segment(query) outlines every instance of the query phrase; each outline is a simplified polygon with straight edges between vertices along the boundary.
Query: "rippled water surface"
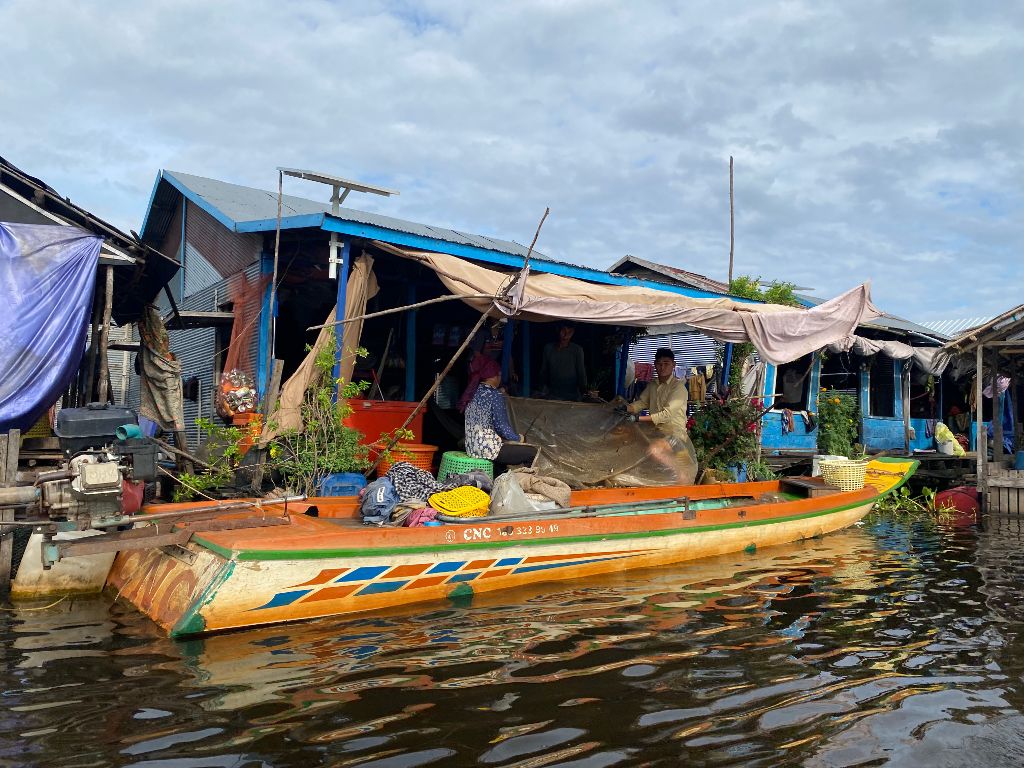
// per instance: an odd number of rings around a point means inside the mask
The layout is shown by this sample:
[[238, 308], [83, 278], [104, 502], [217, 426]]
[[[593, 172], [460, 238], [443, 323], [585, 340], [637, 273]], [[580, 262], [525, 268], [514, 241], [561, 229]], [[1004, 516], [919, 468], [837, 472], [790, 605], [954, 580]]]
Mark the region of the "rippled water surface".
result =
[[1024, 577], [1024, 536], [1020, 522], [992, 521], [982, 530], [933, 523], [882, 521], [813, 541], [658, 570], [553, 585], [401, 613], [245, 631], [188, 642], [169, 641], [146, 619], [111, 596], [65, 601], [45, 610], [6, 609], [0, 613], [0, 765], [267, 766], [660, 766], [779, 765], [1024, 766], [1024, 612], [1019, 599]]

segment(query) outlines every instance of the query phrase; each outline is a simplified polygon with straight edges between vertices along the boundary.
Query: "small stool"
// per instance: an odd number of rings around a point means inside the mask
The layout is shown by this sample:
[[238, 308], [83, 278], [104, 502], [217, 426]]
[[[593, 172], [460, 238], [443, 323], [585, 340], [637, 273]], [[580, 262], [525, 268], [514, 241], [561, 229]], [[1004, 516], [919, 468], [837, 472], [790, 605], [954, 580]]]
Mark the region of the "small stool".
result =
[[465, 452], [457, 451], [448, 451], [443, 454], [438, 473], [438, 481], [442, 482], [449, 476], [467, 473], [473, 470], [480, 470], [493, 480], [493, 463], [489, 460], [470, 457]]

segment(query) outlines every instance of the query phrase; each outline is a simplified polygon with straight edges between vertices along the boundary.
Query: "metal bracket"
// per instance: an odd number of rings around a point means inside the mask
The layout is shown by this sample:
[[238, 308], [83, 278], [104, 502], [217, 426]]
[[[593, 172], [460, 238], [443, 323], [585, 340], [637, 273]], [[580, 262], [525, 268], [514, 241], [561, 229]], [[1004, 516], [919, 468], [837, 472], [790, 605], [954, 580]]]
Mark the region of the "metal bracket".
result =
[[696, 514], [696, 510], [691, 509], [689, 497], [683, 497], [681, 500], [684, 506], [682, 514], [684, 520], [695, 520], [697, 516]]

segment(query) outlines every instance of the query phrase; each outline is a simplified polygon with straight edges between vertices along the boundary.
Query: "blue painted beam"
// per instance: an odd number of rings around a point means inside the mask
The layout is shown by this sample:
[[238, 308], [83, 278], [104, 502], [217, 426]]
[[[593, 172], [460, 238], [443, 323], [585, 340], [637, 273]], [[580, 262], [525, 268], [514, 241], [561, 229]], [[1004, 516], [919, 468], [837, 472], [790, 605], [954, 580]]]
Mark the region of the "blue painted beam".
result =
[[[345, 319], [346, 301], [347, 283], [350, 269], [350, 241], [346, 239], [341, 242], [342, 262], [337, 272], [337, 290], [336, 319]], [[335, 326], [335, 361], [333, 373], [336, 382], [335, 389], [335, 399], [339, 395], [337, 382], [340, 375], [340, 365], [343, 353], [343, 326]]]
[[[339, 219], [327, 215], [321, 229], [330, 232], [337, 232], [348, 236], [384, 241], [392, 244], [467, 258], [510, 267], [521, 268], [524, 262], [524, 257], [466, 244], [456, 243], [440, 239], [406, 233], [373, 225]], [[722, 294], [641, 280], [642, 279], [612, 274], [596, 269], [532, 258], [530, 263], [532, 271], [582, 279], [602, 284], [644, 287], [696, 298], [721, 298]], [[745, 299], [737, 298], [739, 302], [756, 303]]]
[[[276, 307], [270, 307], [271, 289], [268, 278], [268, 284], [264, 290], [261, 302], [261, 311], [258, 321], [258, 336], [256, 381], [258, 398], [262, 400], [266, 394], [272, 368], [272, 354], [270, 348], [270, 336], [268, 319], [276, 315]], [[260, 258], [260, 273], [264, 276], [271, 277], [273, 273], [273, 253], [262, 252]]]

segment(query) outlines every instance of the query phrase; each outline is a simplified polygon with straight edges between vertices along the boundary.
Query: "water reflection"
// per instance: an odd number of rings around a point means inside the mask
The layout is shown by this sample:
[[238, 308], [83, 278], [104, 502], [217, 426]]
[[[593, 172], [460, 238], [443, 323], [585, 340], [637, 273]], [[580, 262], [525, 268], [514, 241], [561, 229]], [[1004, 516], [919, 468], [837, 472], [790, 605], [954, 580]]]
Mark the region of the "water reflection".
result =
[[1022, 610], [1015, 597], [1024, 569], [1021, 527], [991, 525], [985, 532], [920, 522], [883, 522], [800, 544], [669, 568], [477, 598], [473, 604], [252, 630], [186, 642], [171, 642], [130, 608], [101, 599], [68, 601], [48, 610], [1, 613], [3, 647], [0, 761], [18, 765], [492, 765], [496, 766], [727, 765], [1021, 765], [1024, 761]]

